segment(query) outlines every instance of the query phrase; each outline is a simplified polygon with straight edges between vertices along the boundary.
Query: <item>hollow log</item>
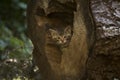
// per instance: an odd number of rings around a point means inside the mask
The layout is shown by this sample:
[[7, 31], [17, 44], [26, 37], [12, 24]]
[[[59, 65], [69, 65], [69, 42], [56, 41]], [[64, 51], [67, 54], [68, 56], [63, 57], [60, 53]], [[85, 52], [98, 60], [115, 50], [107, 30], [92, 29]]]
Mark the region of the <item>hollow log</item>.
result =
[[[89, 5], [89, 0], [30, 0], [28, 4], [27, 13], [27, 17], [28, 27], [27, 32], [28, 36], [32, 41], [34, 46], [33, 55], [35, 62], [39, 68], [42, 76], [43, 80], [85, 80], [86, 72], [86, 62], [88, 58], [89, 53], [91, 53], [95, 38], [94, 35], [95, 30], [94, 26], [94, 22], [92, 17]], [[60, 55], [51, 53], [50, 58], [55, 58], [56, 61], [54, 62], [50, 61], [49, 60], [46, 53], [45, 42], [45, 34], [46, 32], [44, 24], [52, 20], [48, 20], [48, 19], [49, 18], [55, 19], [57, 20], [64, 21], [65, 23], [73, 26], [73, 33], [69, 46], [61, 50], [62, 54]], [[60, 60], [60, 62], [58, 63], [56, 63], [56, 62]], [[47, 18], [47, 21], [46, 19], [45, 19], [43, 18]]]

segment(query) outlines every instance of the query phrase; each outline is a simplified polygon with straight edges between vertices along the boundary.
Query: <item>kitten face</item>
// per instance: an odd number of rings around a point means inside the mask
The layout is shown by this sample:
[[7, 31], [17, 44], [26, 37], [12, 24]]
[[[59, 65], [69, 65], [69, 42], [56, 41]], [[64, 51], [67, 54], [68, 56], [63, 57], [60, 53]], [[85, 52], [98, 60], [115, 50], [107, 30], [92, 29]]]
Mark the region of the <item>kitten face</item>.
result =
[[66, 27], [62, 33], [64, 34], [59, 34], [59, 32], [58, 31], [53, 29], [49, 29], [50, 35], [51, 35], [51, 39], [54, 43], [55, 44], [61, 47], [65, 47], [68, 46], [72, 35], [71, 32], [71, 27]]

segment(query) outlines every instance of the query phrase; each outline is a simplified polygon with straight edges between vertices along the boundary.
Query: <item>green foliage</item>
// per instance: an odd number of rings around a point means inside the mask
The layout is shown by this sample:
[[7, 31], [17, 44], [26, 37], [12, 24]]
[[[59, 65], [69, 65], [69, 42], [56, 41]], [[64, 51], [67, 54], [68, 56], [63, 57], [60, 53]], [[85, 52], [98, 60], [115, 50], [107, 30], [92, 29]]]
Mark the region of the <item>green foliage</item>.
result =
[[29, 38], [27, 38], [25, 34], [26, 26], [26, 4], [27, 0], [1, 0], [0, 5], [0, 80], [28, 80], [32, 79], [32, 75], [30, 75], [35, 73], [34, 68], [34, 66], [32, 62], [32, 54], [33, 46]]
[[24, 35], [26, 34], [21, 33], [22, 35], [22, 39], [18, 38], [14, 36], [12, 31], [6, 27], [2, 22], [0, 25], [1, 26], [0, 29], [1, 27], [0, 32], [0, 50], [4, 51], [7, 50], [9, 51], [9, 55], [7, 55], [11, 58], [24, 59], [31, 57], [29, 56], [31, 56], [32, 48], [32, 44], [29, 39]]

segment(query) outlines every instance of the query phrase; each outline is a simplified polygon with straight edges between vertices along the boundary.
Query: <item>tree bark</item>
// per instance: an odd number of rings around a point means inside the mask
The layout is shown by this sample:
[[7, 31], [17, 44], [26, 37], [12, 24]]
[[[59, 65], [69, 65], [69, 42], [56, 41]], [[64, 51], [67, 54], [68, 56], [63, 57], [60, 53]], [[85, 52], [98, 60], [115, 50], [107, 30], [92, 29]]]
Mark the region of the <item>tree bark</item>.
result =
[[[93, 14], [95, 18], [96, 26], [96, 30], [97, 34], [96, 35], [96, 42], [92, 54], [89, 58], [87, 62], [87, 70], [89, 78], [93, 80], [111, 80], [120, 79], [120, 47], [120, 18], [120, 14], [116, 15], [111, 15], [113, 14], [120, 13], [120, 1], [118, 0], [91, 0], [91, 6], [93, 13]], [[104, 6], [104, 10], [103, 8]]]
[[[33, 57], [36, 63], [39, 68], [43, 78], [43, 80], [83, 80], [81, 79], [85, 80], [86, 66], [86, 62], [88, 58], [89, 53], [92, 51], [92, 47], [95, 39], [94, 34], [94, 22], [91, 13], [89, 5], [89, 0], [30, 0], [30, 2], [28, 4], [27, 16], [28, 26], [28, 35], [29, 37], [32, 41], [34, 46]], [[56, 14], [60, 14], [60, 18], [59, 16], [58, 19], [63, 20], [65, 20], [67, 24], [73, 25], [73, 35], [71, 39], [70, 45], [66, 48], [62, 49], [62, 55], [60, 55], [61, 61], [59, 64], [54, 64], [59, 65], [57, 68], [58, 71], [56, 71], [56, 67], [51, 66], [49, 66], [55, 62], [49, 62], [47, 55], [45, 53], [45, 46], [44, 48], [45, 42], [45, 26], [42, 25], [47, 21], [42, 19], [42, 17], [51, 15], [53, 19]], [[66, 16], [68, 16], [66, 21], [65, 18]], [[54, 57], [54, 56], [55, 55], [51, 56]]]

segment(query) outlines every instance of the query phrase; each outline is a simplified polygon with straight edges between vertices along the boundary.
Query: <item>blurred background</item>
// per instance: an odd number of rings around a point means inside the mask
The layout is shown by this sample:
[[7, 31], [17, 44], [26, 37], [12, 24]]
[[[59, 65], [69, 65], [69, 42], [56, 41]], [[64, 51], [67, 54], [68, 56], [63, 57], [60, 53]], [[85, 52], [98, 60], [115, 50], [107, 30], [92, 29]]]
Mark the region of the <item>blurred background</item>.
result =
[[37, 67], [36, 69], [34, 65], [33, 66], [32, 55], [33, 46], [30, 40], [26, 37], [25, 32], [27, 26], [26, 25], [26, 13], [27, 1], [29, 0], [1, 0], [0, 3], [0, 80], [32, 80], [34, 78], [34, 80], [37, 80], [34, 77], [35, 76], [37, 72]]

